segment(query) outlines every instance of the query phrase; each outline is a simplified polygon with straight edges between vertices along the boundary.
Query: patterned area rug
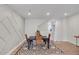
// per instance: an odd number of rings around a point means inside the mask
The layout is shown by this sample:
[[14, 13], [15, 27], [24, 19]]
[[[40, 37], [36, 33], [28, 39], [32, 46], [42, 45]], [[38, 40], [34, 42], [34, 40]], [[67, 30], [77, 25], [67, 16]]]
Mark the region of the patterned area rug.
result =
[[36, 47], [36, 46], [32, 48], [29, 50], [27, 48], [25, 43], [24, 46], [15, 54], [18, 55], [62, 55], [63, 53], [64, 52], [60, 49], [52, 45], [51, 45], [49, 49], [48, 49], [45, 47], [40, 47], [42, 48]]

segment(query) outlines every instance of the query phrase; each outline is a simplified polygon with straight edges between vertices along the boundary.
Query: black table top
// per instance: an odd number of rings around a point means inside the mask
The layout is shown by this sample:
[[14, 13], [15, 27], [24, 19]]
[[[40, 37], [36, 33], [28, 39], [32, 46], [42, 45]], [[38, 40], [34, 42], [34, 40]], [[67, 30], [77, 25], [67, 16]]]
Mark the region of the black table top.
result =
[[[30, 36], [29, 39], [31, 40], [35, 40], [35, 36]], [[47, 36], [43, 36], [43, 39], [48, 39], [48, 37]]]

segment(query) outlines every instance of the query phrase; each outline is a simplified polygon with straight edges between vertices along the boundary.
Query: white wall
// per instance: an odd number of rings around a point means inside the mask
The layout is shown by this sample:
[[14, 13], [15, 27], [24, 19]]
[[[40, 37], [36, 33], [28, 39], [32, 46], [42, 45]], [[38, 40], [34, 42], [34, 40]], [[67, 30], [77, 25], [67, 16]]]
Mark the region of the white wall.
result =
[[[76, 39], [75, 41], [74, 35], [79, 35], [79, 14], [74, 15], [69, 17], [64, 18], [66, 19], [58, 20], [56, 21], [56, 25], [55, 36], [55, 40], [58, 41], [67, 41], [73, 44], [76, 44]], [[79, 38], [78, 40], [78, 46], [79, 44]]]
[[57, 41], [62, 41], [63, 39], [62, 34], [63, 36], [63, 28], [62, 23], [63, 25], [62, 20], [57, 20], [55, 26], [55, 35], [54, 40]]
[[15, 13], [9, 9], [3, 6], [0, 6], [0, 54], [4, 54], [8, 53], [8, 52], [19, 44], [24, 38], [23, 34], [24, 32], [24, 20], [19, 16]]
[[45, 21], [39, 25], [39, 30], [40, 30], [42, 35], [47, 36], [48, 36], [49, 31], [48, 30], [48, 21], [47, 20]]
[[67, 20], [66, 19], [62, 19], [60, 20], [56, 20], [55, 29], [55, 35], [54, 40], [57, 41], [68, 41], [67, 35], [68, 31], [67, 27], [68, 23], [67, 25]]
[[[66, 19], [67, 20], [67, 24], [68, 34], [68, 41], [74, 44], [76, 44], [75, 37], [74, 39], [74, 35], [79, 35], [79, 14], [72, 16]], [[79, 38], [78, 40], [78, 46], [79, 44]]]
[[38, 28], [41, 23], [45, 21], [46, 20], [38, 19], [26, 19], [25, 22], [25, 34], [26, 32], [28, 36], [34, 36], [36, 31], [37, 31], [37, 28], [39, 31], [39, 28]]

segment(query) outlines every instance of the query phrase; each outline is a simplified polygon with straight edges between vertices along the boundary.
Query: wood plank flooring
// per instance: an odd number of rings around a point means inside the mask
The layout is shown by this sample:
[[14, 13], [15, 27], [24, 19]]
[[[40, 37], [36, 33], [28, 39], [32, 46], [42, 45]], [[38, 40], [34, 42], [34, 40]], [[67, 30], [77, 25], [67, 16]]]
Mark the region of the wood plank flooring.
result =
[[[76, 47], [76, 46], [68, 42], [59, 41], [55, 41], [57, 42], [54, 42], [54, 45], [52, 44], [51, 43], [51, 48], [49, 49], [47, 49], [44, 47], [40, 49], [38, 48], [39, 49], [34, 49], [28, 50], [26, 46], [25, 47], [26, 43], [25, 44], [16, 54], [17, 55], [79, 55], [79, 46]], [[55, 44], [56, 48], [53, 48], [54, 46]], [[44, 48], [44, 49], [43, 50], [43, 48]]]
[[79, 55], [79, 46], [73, 45], [72, 43], [60, 41], [61, 42], [55, 42], [56, 47], [60, 48], [64, 53], [66, 55]]

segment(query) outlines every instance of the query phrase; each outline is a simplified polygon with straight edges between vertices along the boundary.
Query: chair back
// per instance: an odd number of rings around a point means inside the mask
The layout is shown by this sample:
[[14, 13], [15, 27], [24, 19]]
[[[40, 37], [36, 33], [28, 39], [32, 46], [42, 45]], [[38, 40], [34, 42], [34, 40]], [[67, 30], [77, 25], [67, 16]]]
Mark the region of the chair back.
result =
[[27, 41], [28, 39], [27, 34], [25, 34], [25, 37]]
[[48, 38], [50, 41], [50, 38], [51, 34], [48, 34]]

